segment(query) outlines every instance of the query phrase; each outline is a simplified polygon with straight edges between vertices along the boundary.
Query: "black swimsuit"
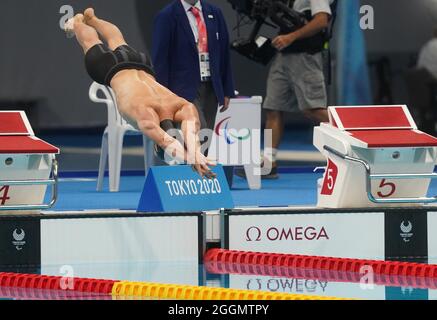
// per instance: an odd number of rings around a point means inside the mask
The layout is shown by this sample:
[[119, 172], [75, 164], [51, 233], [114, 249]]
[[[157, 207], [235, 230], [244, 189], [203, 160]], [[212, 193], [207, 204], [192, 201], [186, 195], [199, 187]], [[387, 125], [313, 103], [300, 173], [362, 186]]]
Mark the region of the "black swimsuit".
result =
[[125, 45], [119, 47], [113, 51], [110, 50], [106, 44], [97, 44], [88, 50], [85, 57], [85, 63], [87, 71], [91, 78], [98, 83], [109, 86], [112, 79], [117, 73], [123, 70], [131, 69], [144, 71], [150, 75], [155, 76], [152, 63], [149, 56], [139, 52], [129, 46]]

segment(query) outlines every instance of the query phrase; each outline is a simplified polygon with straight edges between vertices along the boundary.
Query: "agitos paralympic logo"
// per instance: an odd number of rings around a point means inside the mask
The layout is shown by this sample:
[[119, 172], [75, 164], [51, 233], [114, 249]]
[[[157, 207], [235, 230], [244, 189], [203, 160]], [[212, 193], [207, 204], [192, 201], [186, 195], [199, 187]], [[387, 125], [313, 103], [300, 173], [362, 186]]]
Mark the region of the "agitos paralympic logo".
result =
[[[227, 144], [231, 145], [236, 143], [238, 141], [243, 141], [248, 140], [251, 136], [251, 130], [249, 129], [243, 129], [238, 132], [238, 134], [236, 129], [230, 129], [229, 126], [231, 121], [231, 117], [227, 117], [218, 123], [215, 129], [215, 134], [216, 132], [217, 136], [224, 137], [227, 143]], [[241, 131], [243, 132], [241, 135]]]
[[272, 227], [263, 229], [259, 227], [253, 226], [248, 228], [246, 232], [246, 242], [259, 242], [264, 240], [271, 241], [309, 241], [330, 240], [329, 236], [325, 227], [301, 226], [297, 227], [281, 228]]

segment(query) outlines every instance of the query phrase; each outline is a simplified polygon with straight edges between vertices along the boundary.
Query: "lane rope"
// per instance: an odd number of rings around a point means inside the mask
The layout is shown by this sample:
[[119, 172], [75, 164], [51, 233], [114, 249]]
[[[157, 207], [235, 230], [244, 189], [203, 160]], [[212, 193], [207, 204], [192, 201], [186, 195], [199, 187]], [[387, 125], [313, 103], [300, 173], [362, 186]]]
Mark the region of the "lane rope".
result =
[[173, 285], [169, 285], [149, 283], [127, 282], [119, 282], [114, 285], [112, 293], [114, 297], [143, 297], [161, 299], [192, 300], [347, 300], [333, 297], [311, 296], [307, 295], [274, 293], [268, 292], [248, 290], [239, 290], [219, 288]]
[[[347, 300], [333, 297], [327, 297], [279, 293], [273, 293], [260, 291], [227, 289], [223, 288], [201, 287], [182, 285], [121, 281], [77, 278], [68, 278], [57, 276], [50, 276], [30, 274], [4, 273], [0, 273], [0, 287], [9, 297], [15, 290], [5, 290], [5, 288], [24, 289], [57, 291], [56, 297], [60, 296], [58, 291], [68, 292], [76, 292], [92, 294], [103, 294], [110, 296], [114, 299], [123, 298], [141, 298], [164, 299], [195, 300]], [[37, 297], [44, 293], [36, 291], [33, 294]], [[19, 293], [16, 289], [14, 293]], [[22, 291], [19, 296], [23, 295]]]
[[354, 283], [363, 283], [363, 275], [367, 275], [366, 281], [376, 285], [390, 287], [406, 287], [418, 289], [437, 289], [437, 279], [423, 278], [411, 276], [399, 276], [377, 275], [379, 274], [370, 275], [366, 272], [362, 273], [357, 273], [328, 270], [322, 270], [271, 266], [248, 265], [216, 262], [207, 262], [204, 267], [209, 274], [229, 275], [227, 274], [238, 275], [263, 276], [268, 277], [294, 279], [313, 280], [331, 282]]
[[[219, 273], [233, 273], [233, 271], [244, 273], [249, 272], [253, 274], [259, 271], [261, 273], [275, 273], [273, 269], [264, 271], [269, 268], [279, 268], [280, 272], [284, 272], [283, 275], [287, 276], [287, 269], [303, 269], [340, 272], [347, 273], [361, 273], [371, 271], [376, 275], [382, 276], [411, 277], [431, 279], [437, 279], [437, 265], [432, 265], [416, 263], [390, 261], [368, 260], [340, 258], [284, 254], [264, 253], [235, 251], [219, 249], [210, 249], [205, 256], [204, 261], [210, 270]], [[425, 285], [425, 282], [419, 282], [420, 285]]]

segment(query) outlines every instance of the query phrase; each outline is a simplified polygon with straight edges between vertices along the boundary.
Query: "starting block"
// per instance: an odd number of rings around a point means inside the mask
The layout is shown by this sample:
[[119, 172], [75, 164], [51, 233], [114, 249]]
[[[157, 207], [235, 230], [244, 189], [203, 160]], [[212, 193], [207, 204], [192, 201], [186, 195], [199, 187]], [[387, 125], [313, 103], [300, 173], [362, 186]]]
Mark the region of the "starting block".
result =
[[[0, 212], [15, 211], [31, 211], [47, 209], [52, 207], [55, 203], [57, 199], [57, 166], [56, 155], [59, 154], [59, 149], [41, 140], [35, 136], [31, 126], [24, 111], [2, 111], [0, 114]], [[52, 196], [51, 200], [48, 204], [44, 204], [44, 200], [46, 192], [47, 186], [52, 186]]]
[[437, 177], [434, 171], [437, 158], [437, 139], [425, 133], [419, 131], [409, 111], [407, 106], [364, 106], [360, 107], [329, 107], [329, 113], [330, 123], [323, 123], [314, 130], [314, 146], [328, 158], [328, 162], [325, 174], [318, 187], [318, 207], [329, 208], [360, 208], [384, 206], [415, 206], [422, 204], [437, 202], [437, 197], [427, 197], [430, 181]]
[[202, 179], [198, 174], [194, 172], [191, 166], [183, 165], [177, 165], [175, 166], [168, 166], [152, 167], [148, 173], [143, 191], [137, 211], [141, 213], [182, 212], [190, 212], [209, 211], [223, 209], [234, 208], [233, 199], [221, 164], [211, 170], [218, 176], [213, 179]]

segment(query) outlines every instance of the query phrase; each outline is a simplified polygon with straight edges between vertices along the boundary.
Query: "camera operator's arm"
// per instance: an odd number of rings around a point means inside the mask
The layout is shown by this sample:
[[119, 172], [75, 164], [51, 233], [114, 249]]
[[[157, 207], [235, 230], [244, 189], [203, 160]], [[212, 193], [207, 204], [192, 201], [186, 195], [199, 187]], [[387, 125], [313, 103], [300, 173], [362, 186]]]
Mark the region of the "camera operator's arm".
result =
[[311, 21], [303, 27], [299, 29], [294, 32], [284, 35], [277, 36], [272, 42], [272, 44], [277, 50], [282, 50], [294, 43], [295, 41], [311, 37], [317, 34], [323, 30], [329, 27], [330, 14], [322, 12], [324, 13], [319, 13], [315, 15]]

